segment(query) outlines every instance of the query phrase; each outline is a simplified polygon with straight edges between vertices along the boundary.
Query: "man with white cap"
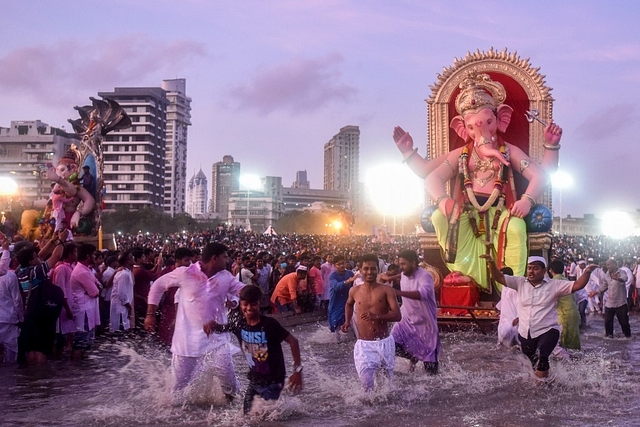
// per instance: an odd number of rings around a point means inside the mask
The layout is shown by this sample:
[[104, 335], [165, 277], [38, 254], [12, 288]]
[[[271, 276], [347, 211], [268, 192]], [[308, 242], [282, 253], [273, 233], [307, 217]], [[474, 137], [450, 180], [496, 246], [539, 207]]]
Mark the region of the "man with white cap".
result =
[[490, 255], [482, 255], [486, 260], [494, 280], [518, 292], [518, 308], [519, 318], [518, 331], [522, 351], [531, 361], [536, 377], [545, 379], [549, 374], [549, 356], [557, 345], [559, 337], [558, 313], [556, 309], [558, 298], [575, 292], [585, 287], [593, 270], [598, 266], [590, 265], [586, 267], [580, 279], [573, 281], [549, 279], [547, 275], [547, 262], [545, 258], [538, 256], [529, 256], [527, 263], [526, 277], [520, 277], [505, 275], [498, 269], [494, 261]]

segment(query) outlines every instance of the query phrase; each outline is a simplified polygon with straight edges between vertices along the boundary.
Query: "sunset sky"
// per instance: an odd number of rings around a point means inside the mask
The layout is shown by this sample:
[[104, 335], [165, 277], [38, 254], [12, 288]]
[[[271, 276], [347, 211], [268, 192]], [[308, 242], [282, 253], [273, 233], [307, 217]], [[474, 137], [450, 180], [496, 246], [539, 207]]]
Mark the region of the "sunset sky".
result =
[[507, 48], [526, 58], [546, 76], [547, 85], [553, 88], [555, 121], [564, 128], [560, 168], [574, 177], [574, 186], [563, 191], [563, 214], [603, 213], [614, 208], [632, 212], [639, 208], [640, 148], [633, 126], [640, 126], [640, 3], [633, 1], [401, 1], [208, 1], [120, 0], [103, 2], [4, 0], [0, 2], [0, 126], [8, 127], [12, 120], [41, 120], [53, 126], [70, 128], [66, 119], [78, 117], [72, 106], [88, 104], [90, 96], [122, 86], [160, 86], [162, 79], [187, 78], [187, 93], [193, 100], [188, 152], [188, 178], [201, 167], [210, 180], [211, 164], [230, 153], [248, 174], [282, 176], [284, 186], [293, 183], [296, 171], [307, 169], [312, 188], [322, 188], [323, 145], [346, 124], [360, 126], [361, 180], [371, 166], [402, 160], [391, 138], [394, 125], [401, 125], [412, 134], [423, 156], [426, 148], [426, 100], [439, 72], [469, 51]]

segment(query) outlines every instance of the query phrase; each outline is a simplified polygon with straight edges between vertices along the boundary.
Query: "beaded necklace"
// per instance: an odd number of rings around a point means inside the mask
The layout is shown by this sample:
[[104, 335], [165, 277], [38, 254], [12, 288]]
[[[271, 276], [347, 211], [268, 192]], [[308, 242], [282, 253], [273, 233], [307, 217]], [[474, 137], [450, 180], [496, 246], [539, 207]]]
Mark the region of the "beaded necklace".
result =
[[[499, 169], [494, 181], [494, 187], [487, 201], [481, 207], [473, 191], [473, 183], [470, 177], [469, 168], [469, 157], [470, 145], [466, 145], [463, 149], [459, 158], [459, 169], [462, 173], [463, 185], [465, 189], [463, 195], [465, 206], [464, 210], [469, 213], [470, 224], [476, 237], [485, 232], [485, 219], [488, 220], [487, 211], [498, 200], [497, 209], [491, 225], [491, 230], [496, 230], [505, 201], [505, 197], [502, 191], [508, 176], [508, 171], [500, 161]], [[508, 162], [510, 158], [506, 144], [502, 143], [498, 148], [500, 152]], [[480, 227], [478, 227], [475, 216], [471, 214], [474, 209], [478, 214], [480, 221]]]

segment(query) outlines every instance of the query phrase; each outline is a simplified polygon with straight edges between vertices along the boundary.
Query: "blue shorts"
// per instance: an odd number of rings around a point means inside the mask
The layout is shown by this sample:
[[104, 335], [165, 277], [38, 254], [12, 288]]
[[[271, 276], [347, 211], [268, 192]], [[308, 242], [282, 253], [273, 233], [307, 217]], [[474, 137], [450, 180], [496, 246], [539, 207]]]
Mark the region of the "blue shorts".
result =
[[280, 396], [284, 383], [275, 383], [264, 385], [256, 384], [250, 382], [248, 387], [245, 393], [244, 400], [243, 409], [245, 414], [247, 414], [251, 408], [254, 397], [258, 395], [265, 400], [277, 400]]

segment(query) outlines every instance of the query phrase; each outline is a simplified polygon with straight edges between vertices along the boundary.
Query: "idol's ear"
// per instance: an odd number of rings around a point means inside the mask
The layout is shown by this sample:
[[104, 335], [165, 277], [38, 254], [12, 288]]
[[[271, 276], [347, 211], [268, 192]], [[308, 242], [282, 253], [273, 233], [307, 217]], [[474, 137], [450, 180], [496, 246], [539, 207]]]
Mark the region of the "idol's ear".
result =
[[505, 104], [500, 104], [497, 108], [497, 117], [498, 131], [504, 133], [510, 123], [513, 111], [511, 107]]
[[465, 125], [464, 121], [461, 115], [459, 115], [454, 117], [451, 121], [450, 126], [465, 142], [469, 136], [467, 131]]

